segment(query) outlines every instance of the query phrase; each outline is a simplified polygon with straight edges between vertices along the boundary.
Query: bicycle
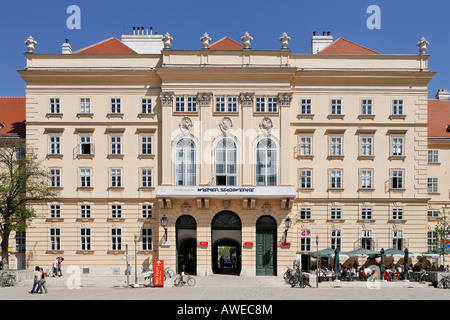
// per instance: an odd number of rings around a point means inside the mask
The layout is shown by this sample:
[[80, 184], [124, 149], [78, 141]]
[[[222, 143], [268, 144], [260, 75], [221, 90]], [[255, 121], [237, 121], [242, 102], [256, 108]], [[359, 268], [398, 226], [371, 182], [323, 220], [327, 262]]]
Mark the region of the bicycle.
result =
[[193, 277], [187, 274], [182, 277], [180, 276], [182, 275], [178, 275], [174, 281], [174, 286], [180, 287], [186, 285], [186, 284], [189, 286], [195, 286], [196, 282], [196, 279]]
[[283, 276], [284, 280], [288, 283], [290, 282], [288, 281], [292, 278], [292, 274], [291, 273], [295, 270], [288, 267], [286, 271]]
[[17, 280], [15, 275], [16, 274], [7, 272], [3, 272], [1, 273], [0, 274], [0, 286], [3, 287], [9, 287], [14, 286], [17, 284]]
[[450, 276], [444, 276], [438, 283], [438, 288], [445, 289], [446, 289], [450, 288]]
[[164, 269], [165, 280], [167, 276], [168, 277], [171, 278], [175, 276], [175, 271], [171, 269], [169, 268], [171, 267], [168, 267]]

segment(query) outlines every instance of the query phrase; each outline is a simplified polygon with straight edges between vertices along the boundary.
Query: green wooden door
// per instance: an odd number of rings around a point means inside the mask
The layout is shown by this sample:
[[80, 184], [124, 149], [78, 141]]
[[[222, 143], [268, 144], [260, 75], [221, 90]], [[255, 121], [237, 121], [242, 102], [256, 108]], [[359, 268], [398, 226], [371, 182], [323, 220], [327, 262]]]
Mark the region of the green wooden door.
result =
[[256, 240], [256, 275], [276, 275], [274, 265], [276, 261], [276, 253], [274, 245], [275, 241], [275, 235], [276, 231], [269, 229], [257, 229]]

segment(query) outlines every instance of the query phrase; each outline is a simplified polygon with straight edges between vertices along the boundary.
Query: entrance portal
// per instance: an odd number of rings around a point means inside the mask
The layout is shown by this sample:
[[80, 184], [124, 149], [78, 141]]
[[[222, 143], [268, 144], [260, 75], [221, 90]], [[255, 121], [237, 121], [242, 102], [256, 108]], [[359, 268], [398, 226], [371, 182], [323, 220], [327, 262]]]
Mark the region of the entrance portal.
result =
[[277, 227], [275, 219], [270, 216], [262, 216], [257, 220], [256, 227], [256, 275], [276, 275], [276, 266], [277, 257], [276, 244], [276, 231]]
[[213, 218], [211, 226], [212, 234], [212, 269], [215, 274], [230, 274], [239, 275], [241, 270], [241, 229], [242, 231], [241, 221], [238, 215], [230, 211], [222, 211]]
[[197, 231], [196, 229], [197, 227], [195, 219], [189, 215], [183, 215], [177, 219], [176, 224], [176, 229], [177, 257], [177, 272], [179, 273], [183, 265], [185, 266], [185, 272], [188, 274], [196, 275], [197, 269], [197, 240], [196, 235]]

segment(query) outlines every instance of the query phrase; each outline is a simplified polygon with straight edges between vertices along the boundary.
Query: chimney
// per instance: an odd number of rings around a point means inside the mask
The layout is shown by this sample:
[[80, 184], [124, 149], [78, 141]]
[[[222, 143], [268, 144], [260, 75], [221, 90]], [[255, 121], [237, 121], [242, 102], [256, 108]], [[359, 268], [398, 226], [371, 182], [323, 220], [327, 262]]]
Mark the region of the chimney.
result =
[[314, 31], [313, 36], [311, 42], [311, 52], [312, 54], [316, 54], [327, 46], [333, 42], [333, 37], [332, 37], [330, 32], [323, 32], [322, 35], [316, 33], [318, 32]]
[[64, 44], [62, 46], [62, 54], [70, 54], [72, 53], [72, 49], [70, 43], [69, 44], [69, 39], [66, 39]]
[[446, 89], [439, 89], [436, 95], [436, 99], [443, 101], [449, 101], [450, 99], [450, 92]]
[[123, 43], [132, 49], [139, 54], [160, 54], [163, 47], [164, 49], [163, 36], [153, 32], [153, 28], [137, 27], [133, 27], [133, 35], [122, 35], [121, 39], [122, 43]]

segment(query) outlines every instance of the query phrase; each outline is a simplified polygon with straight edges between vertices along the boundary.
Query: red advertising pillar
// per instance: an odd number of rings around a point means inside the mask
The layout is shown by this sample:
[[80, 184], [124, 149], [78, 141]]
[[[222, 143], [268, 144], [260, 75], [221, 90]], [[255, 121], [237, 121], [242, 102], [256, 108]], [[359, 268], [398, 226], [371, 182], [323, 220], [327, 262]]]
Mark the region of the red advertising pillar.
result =
[[153, 263], [153, 286], [156, 287], [163, 287], [164, 285], [164, 260], [154, 260]]

